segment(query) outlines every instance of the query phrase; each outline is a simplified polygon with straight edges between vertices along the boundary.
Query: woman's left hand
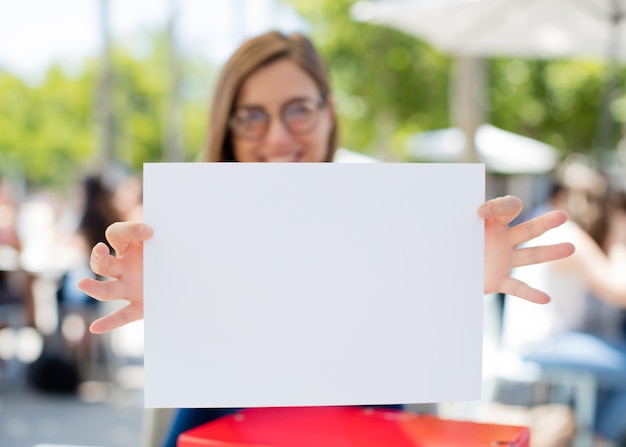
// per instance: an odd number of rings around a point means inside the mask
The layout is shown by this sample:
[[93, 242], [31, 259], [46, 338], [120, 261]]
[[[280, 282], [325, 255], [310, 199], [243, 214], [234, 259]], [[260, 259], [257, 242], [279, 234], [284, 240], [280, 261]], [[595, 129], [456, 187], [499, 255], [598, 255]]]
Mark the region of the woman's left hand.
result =
[[544, 292], [534, 288], [523, 282], [511, 277], [510, 273], [513, 268], [557, 260], [572, 255], [575, 247], [570, 243], [562, 243], [546, 246], [532, 247], [517, 249], [518, 245], [534, 239], [547, 231], [561, 225], [567, 221], [567, 215], [561, 211], [552, 211], [515, 226], [509, 227], [509, 223], [515, 219], [522, 210], [523, 204], [519, 198], [512, 196], [504, 196], [486, 202], [478, 209], [478, 215], [485, 220], [485, 248], [484, 293], [503, 293], [513, 295], [537, 303], [546, 303], [550, 301], [550, 297]]

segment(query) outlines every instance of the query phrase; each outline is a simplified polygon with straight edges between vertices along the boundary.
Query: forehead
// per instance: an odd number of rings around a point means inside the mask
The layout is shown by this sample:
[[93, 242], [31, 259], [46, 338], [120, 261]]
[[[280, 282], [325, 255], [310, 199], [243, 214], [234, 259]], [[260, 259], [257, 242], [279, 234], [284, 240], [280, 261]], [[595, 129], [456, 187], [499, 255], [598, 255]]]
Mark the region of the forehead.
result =
[[255, 71], [245, 80], [240, 89], [237, 100], [237, 105], [244, 105], [248, 104], [261, 105], [281, 104], [295, 97], [314, 97], [319, 96], [319, 90], [312, 77], [295, 63], [287, 59], [281, 59]]

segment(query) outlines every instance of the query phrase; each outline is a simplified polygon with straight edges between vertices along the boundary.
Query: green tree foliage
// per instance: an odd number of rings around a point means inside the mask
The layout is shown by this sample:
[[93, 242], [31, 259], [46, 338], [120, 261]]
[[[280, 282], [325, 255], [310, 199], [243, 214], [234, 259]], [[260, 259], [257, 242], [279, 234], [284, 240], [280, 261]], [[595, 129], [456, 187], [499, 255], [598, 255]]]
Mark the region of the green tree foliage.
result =
[[[600, 105], [603, 98], [607, 71], [605, 62], [590, 60], [569, 60], [547, 61], [500, 58], [492, 60], [490, 64], [491, 71], [488, 100], [491, 122], [497, 126], [544, 141], [560, 149], [563, 153], [576, 152], [591, 153], [597, 144], [598, 124], [600, 117]], [[618, 113], [614, 113], [609, 118], [615, 131], [612, 136], [614, 146], [620, 137], [616, 124], [621, 119]], [[619, 72], [617, 76], [618, 85], [624, 83]], [[620, 102], [612, 101], [616, 106]]]
[[[329, 64], [336, 90], [344, 145], [371, 153], [386, 140], [392, 142], [392, 153], [401, 158], [404, 149], [403, 140], [413, 132], [450, 126], [449, 102], [450, 57], [442, 54], [420, 40], [385, 27], [354, 22], [348, 11], [357, 0], [286, 0], [311, 23], [311, 36]], [[489, 80], [483, 103], [486, 120], [499, 127], [544, 141], [555, 146], [563, 152], [592, 152], [597, 142], [599, 111], [607, 71], [606, 64], [598, 61], [582, 60], [541, 61], [506, 58], [495, 58], [488, 61]], [[609, 120], [614, 131], [612, 141], [614, 147], [621, 136], [617, 126], [626, 121], [626, 97], [618, 91], [611, 105]], [[616, 85], [623, 86], [625, 74], [622, 69], [617, 72]]]
[[349, 15], [349, 9], [355, 0], [321, 0], [314, 2], [303, 0], [289, 1], [311, 25], [311, 37], [329, 66], [339, 115], [342, 144], [348, 148], [389, 158], [402, 158], [404, 150], [403, 141], [406, 134], [447, 126], [449, 122], [448, 103], [448, 76], [450, 59], [409, 35], [384, 27], [355, 22]]
[[[405, 139], [410, 133], [450, 126], [449, 101], [451, 58], [413, 37], [386, 27], [355, 22], [348, 12], [355, 0], [287, 0], [310, 23], [312, 38], [322, 53], [330, 69], [343, 146], [388, 159], [405, 159]], [[95, 106], [98, 60], [86, 60], [79, 73], [68, 74], [59, 66], [52, 66], [38, 84], [34, 85], [0, 69], [0, 175], [20, 174], [31, 184], [64, 187], [92, 168], [98, 157]], [[489, 79], [484, 102], [487, 120], [496, 126], [553, 144], [564, 152], [590, 152], [596, 143], [599, 108], [606, 71], [605, 63], [589, 61], [541, 61], [502, 58], [489, 60]], [[111, 99], [114, 149], [117, 159], [127, 170], [140, 171], [144, 162], [162, 160], [169, 61], [165, 32], [145, 36], [148, 45], [140, 55], [130, 51], [131, 46], [118, 42], [113, 46], [112, 61], [113, 77]], [[195, 159], [205, 141], [209, 97], [216, 71], [205, 62], [186, 56], [180, 62], [181, 80], [177, 87], [181, 100], [183, 148], [186, 159]], [[626, 97], [622, 93], [611, 102], [612, 122], [615, 127], [626, 122]], [[623, 85], [624, 74], [622, 69], [617, 75], [617, 85]], [[615, 131], [613, 145], [621, 134]]]
[[[95, 104], [98, 60], [86, 60], [79, 74], [69, 75], [59, 66], [50, 67], [40, 83], [31, 85], [7, 71], [0, 71], [0, 175], [22, 176], [29, 184], [64, 188], [88, 171], [94, 169], [98, 159]], [[167, 88], [165, 46], [162, 38], [157, 35], [150, 38], [153, 47], [142, 56], [133, 55], [125, 46], [119, 44], [114, 47], [112, 58], [113, 74], [111, 97], [114, 148], [117, 160], [127, 171], [140, 171], [144, 162], [162, 161], [163, 147], [164, 105]], [[196, 157], [204, 142], [207, 118], [207, 96], [214, 70], [206, 64], [191, 59], [182, 61], [181, 65], [185, 74], [179, 86], [181, 99], [183, 145], [186, 158], [191, 160]]]
[[[115, 143], [117, 156], [125, 165], [139, 171], [144, 162], [154, 162], [163, 160], [163, 143], [165, 120], [165, 99], [168, 87], [168, 66], [169, 60], [165, 51], [166, 46], [162, 36], [158, 35], [152, 39], [154, 49], [145, 57], [133, 57], [125, 48], [118, 48], [113, 56], [114, 72], [113, 102]], [[206, 131], [208, 87], [213, 76], [213, 69], [194, 60], [182, 60], [181, 64], [184, 75], [181, 82], [177, 87], [181, 100], [183, 146], [186, 159], [190, 160], [196, 157], [204, 141]], [[198, 87], [201, 81], [207, 86]]]
[[0, 154], [0, 174], [7, 175], [18, 173], [26, 177], [27, 181], [45, 184], [57, 184], [71, 175], [77, 166], [83, 165], [93, 144], [93, 135], [90, 130], [91, 102], [91, 77], [87, 74], [78, 79], [74, 79], [64, 74], [58, 66], [54, 66], [48, 72], [40, 85], [32, 86], [6, 72], [0, 73]]

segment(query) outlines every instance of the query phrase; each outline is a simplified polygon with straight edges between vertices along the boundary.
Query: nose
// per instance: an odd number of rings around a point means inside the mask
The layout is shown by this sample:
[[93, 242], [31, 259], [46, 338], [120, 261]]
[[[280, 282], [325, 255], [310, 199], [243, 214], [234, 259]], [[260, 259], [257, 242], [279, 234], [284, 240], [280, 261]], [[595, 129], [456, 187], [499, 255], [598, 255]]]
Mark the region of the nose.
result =
[[283, 122], [277, 117], [272, 117], [274, 118], [270, 120], [269, 127], [265, 136], [265, 146], [270, 149], [280, 149], [292, 142], [293, 139], [291, 134]]

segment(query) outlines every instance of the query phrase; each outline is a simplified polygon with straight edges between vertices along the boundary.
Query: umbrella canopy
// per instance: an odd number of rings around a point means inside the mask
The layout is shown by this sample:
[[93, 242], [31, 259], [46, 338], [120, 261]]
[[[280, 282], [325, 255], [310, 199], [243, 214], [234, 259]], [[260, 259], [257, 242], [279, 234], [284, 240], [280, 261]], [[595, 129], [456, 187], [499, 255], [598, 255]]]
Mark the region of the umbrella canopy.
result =
[[[458, 59], [503, 56], [531, 58], [551, 58], [592, 57], [605, 59], [609, 62], [604, 89], [601, 99], [595, 146], [599, 160], [602, 164], [610, 164], [615, 156], [612, 152], [614, 128], [611, 121], [610, 104], [617, 90], [615, 70], [616, 63], [626, 62], [626, 36], [623, 25], [626, 20], [626, 0], [406, 0], [364, 1], [355, 4], [351, 12], [355, 19], [393, 27], [426, 40], [443, 51], [456, 55]], [[472, 133], [472, 123], [459, 122], [467, 134]], [[479, 113], [476, 104], [470, 104], [475, 113]], [[461, 74], [466, 78], [472, 74]]]
[[458, 55], [487, 56], [510, 56], [534, 58], [549, 58], [591, 56], [626, 61], [626, 35], [622, 30], [621, 24], [626, 20], [626, 0], [392, 0], [388, 1], [360, 1], [353, 6], [352, 12], [354, 19], [393, 27], [426, 40], [443, 51]]
[[[558, 153], [554, 147], [533, 139], [500, 129], [491, 125], [485, 124], [479, 126], [475, 134], [475, 145], [479, 160], [484, 163], [488, 172], [503, 174], [540, 174], [550, 172], [555, 166], [558, 159]], [[466, 143], [464, 132], [457, 128], [443, 129], [423, 132], [409, 137], [407, 144], [407, 151], [411, 159], [415, 161], [436, 162], [458, 162], [461, 158]]]

